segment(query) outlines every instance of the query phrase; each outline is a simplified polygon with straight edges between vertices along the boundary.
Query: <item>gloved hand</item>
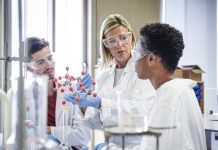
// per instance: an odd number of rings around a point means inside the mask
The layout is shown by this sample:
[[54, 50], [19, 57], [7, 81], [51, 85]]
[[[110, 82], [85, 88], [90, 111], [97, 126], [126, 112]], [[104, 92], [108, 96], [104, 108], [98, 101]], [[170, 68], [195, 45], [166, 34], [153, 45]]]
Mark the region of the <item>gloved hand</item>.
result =
[[83, 146], [81, 150], [90, 150], [89, 147], [85, 146], [84, 147]]
[[101, 103], [100, 97], [96, 96], [96, 97], [91, 96], [93, 95], [88, 95], [87, 93], [81, 92], [82, 93], [75, 94], [71, 94], [67, 95], [63, 98], [66, 98], [64, 99], [70, 102], [74, 103], [80, 106], [81, 107], [86, 107], [91, 106], [89, 107], [99, 108]]
[[201, 91], [202, 93], [201, 89], [201, 86], [198, 84], [197, 83], [195, 87], [193, 87], [193, 89], [198, 100], [198, 101], [202, 98]]
[[[86, 75], [82, 77], [81, 82], [84, 88], [85, 87], [87, 89], [91, 87], [92, 83], [92, 77], [88, 74], [86, 74]], [[79, 83], [76, 84], [77, 90], [81, 90], [81, 88], [79, 84]]]
[[104, 147], [108, 145], [105, 143], [101, 143], [96, 145], [95, 146], [93, 149], [94, 150], [100, 150], [104, 148]]

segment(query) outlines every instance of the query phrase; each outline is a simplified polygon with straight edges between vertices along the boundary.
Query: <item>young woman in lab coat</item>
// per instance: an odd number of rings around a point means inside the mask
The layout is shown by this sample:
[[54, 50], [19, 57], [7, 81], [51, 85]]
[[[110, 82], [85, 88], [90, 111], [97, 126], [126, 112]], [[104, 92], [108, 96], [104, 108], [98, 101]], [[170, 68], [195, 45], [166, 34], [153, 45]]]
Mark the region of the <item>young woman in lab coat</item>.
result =
[[[85, 120], [88, 125], [93, 128], [98, 128], [102, 129], [103, 126], [107, 126], [117, 114], [108, 113], [108, 111], [104, 111], [114, 98], [116, 99], [116, 95], [113, 94], [119, 91], [124, 91], [129, 93], [135, 91], [144, 91], [147, 93], [146, 96], [142, 97], [147, 103], [144, 109], [148, 112], [152, 104], [155, 93], [155, 91], [151, 84], [149, 80], [140, 80], [137, 75], [134, 69], [134, 62], [132, 59], [131, 52], [135, 45], [135, 36], [131, 27], [127, 20], [122, 16], [118, 14], [114, 14], [107, 17], [104, 21], [101, 27], [100, 36], [100, 54], [101, 52], [100, 64], [102, 71], [99, 68], [96, 83], [96, 89], [98, 96], [93, 98], [89, 96], [84, 98], [80, 94], [80, 102], [75, 101], [74, 95], [65, 96], [66, 100], [73, 102], [81, 106], [89, 106], [86, 111], [84, 117]], [[125, 138], [125, 147], [131, 148], [136, 145], [139, 145], [140, 143], [141, 136], [130, 136]], [[121, 144], [121, 137], [113, 137], [110, 142], [114, 143], [120, 146]]]
[[[136, 71], [139, 78], [145, 80], [149, 79], [157, 92], [148, 120], [148, 129], [161, 133], [159, 148], [161, 150], [206, 150], [205, 132], [203, 122], [203, 120], [199, 105], [194, 92], [192, 88], [196, 85], [195, 81], [187, 79], [175, 79], [173, 78], [175, 70], [184, 48], [183, 38], [181, 32], [167, 24], [158, 24], [152, 24], [142, 27], [140, 33], [141, 37], [137, 43], [133, 53]], [[142, 141], [141, 150], [154, 150], [156, 145], [154, 137], [152, 140], [146, 137]]]
[[[61, 105], [64, 98], [64, 94], [59, 91], [54, 92], [55, 85], [53, 81], [55, 68], [55, 62], [53, 54], [49, 47], [49, 43], [43, 39], [35, 37], [30, 37], [25, 41], [28, 46], [27, 50], [30, 61], [27, 65], [27, 69], [34, 74], [39, 75], [46, 75], [49, 77], [48, 86], [48, 117], [47, 115], [48, 123], [48, 134], [50, 134], [61, 142], [63, 133], [62, 130], [63, 111]], [[67, 125], [65, 131], [65, 136], [69, 145], [70, 146], [74, 146], [73, 150], [74, 149], [79, 149], [87, 145], [90, 139], [90, 128], [82, 123], [81, 119], [79, 114], [78, 116], [78, 105], [72, 105], [72, 103], [66, 102], [65, 106], [69, 108], [66, 115]]]

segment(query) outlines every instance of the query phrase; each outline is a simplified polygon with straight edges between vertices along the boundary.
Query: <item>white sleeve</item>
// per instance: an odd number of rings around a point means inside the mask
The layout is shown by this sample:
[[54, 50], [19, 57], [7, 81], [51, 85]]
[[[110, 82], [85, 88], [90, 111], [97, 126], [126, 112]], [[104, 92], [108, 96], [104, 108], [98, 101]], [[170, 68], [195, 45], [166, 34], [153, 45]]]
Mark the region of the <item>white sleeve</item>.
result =
[[84, 120], [84, 123], [88, 126], [93, 129], [102, 129], [101, 113], [101, 110], [91, 107], [87, 107], [85, 114], [85, 116], [83, 116]]
[[110, 99], [105, 98], [101, 98], [101, 108], [100, 110], [92, 107], [87, 107], [87, 109], [85, 113], [85, 116], [81, 115], [83, 114], [81, 112], [80, 114], [83, 118], [86, 125], [93, 129], [101, 129], [105, 126], [109, 126], [115, 124], [113, 123], [117, 124], [117, 105], [116, 101], [114, 101]]
[[[178, 122], [179, 116], [179, 112], [175, 109], [178, 108], [174, 105], [180, 105], [177, 103], [178, 99], [175, 94], [169, 93], [169, 92], [163, 94], [160, 99], [156, 99], [153, 106], [149, 117], [148, 124], [148, 129], [155, 132], [161, 133], [161, 135], [159, 139], [159, 146], [163, 149], [172, 149], [172, 146], [179, 145], [183, 145], [180, 143], [182, 140], [182, 136], [180, 130], [180, 126]], [[143, 149], [149, 150], [151, 149], [155, 149], [156, 147], [156, 141], [157, 139], [153, 136], [145, 136], [141, 142], [144, 147]], [[181, 136], [179, 136], [177, 135], [181, 135]]]
[[[73, 113], [72, 117], [70, 117], [71, 119], [71, 121], [68, 121], [73, 123], [71, 125], [67, 125], [65, 129], [65, 136], [67, 141], [70, 146], [82, 145], [83, 146], [87, 145], [91, 137], [91, 132], [89, 127], [83, 123], [82, 119], [79, 114], [78, 111], [78, 109], [74, 109], [72, 113]], [[60, 142], [62, 141], [63, 129], [62, 131], [63, 127], [61, 126], [57, 126], [55, 127], [51, 127], [51, 134], [57, 138]]]

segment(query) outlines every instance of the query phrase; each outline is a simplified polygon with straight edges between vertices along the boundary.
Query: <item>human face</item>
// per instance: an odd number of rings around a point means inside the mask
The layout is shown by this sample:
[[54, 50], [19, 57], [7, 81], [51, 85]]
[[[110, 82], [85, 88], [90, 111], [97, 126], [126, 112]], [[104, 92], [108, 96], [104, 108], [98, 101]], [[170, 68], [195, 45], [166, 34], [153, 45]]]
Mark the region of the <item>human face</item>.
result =
[[31, 71], [39, 75], [48, 75], [49, 79], [53, 79], [54, 75], [54, 68], [55, 64], [52, 52], [50, 51], [49, 47], [45, 47], [43, 48], [39, 51], [31, 55], [31, 61], [28, 66], [29, 66]]
[[120, 66], [121, 68], [125, 66], [129, 59], [131, 55], [132, 41], [132, 33], [128, 31], [128, 29], [122, 26], [118, 26], [105, 34], [105, 39], [110, 40], [114, 40], [117, 42], [113, 43], [115, 44], [106, 48], [108, 49], [115, 60], [115, 63], [116, 61], [118, 67]]
[[137, 74], [140, 79], [148, 79], [149, 68], [148, 65], [148, 61], [146, 57], [150, 54], [152, 53], [150, 52], [149, 51], [144, 49], [141, 45], [141, 40], [139, 40], [136, 45], [136, 46], [133, 51], [133, 59], [135, 62], [135, 70]]
[[110, 37], [108, 38], [103, 40], [103, 42], [105, 46], [105, 47], [110, 48], [117, 47], [115, 46], [119, 43], [117, 42], [125, 43], [123, 44], [129, 43], [131, 38], [132, 34], [131, 32], [127, 32], [126, 34], [122, 34], [114, 37]]

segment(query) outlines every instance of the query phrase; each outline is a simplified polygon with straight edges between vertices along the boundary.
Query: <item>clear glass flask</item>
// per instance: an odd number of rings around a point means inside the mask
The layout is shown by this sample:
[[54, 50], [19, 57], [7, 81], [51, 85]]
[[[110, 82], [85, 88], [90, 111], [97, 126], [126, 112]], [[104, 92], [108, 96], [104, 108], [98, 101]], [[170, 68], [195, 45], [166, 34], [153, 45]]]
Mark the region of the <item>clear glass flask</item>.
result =
[[134, 133], [147, 131], [147, 107], [149, 102], [145, 99], [146, 97], [146, 92], [142, 91], [137, 91], [127, 92], [123, 91], [121, 92], [117, 92], [118, 110], [118, 126], [121, 131], [126, 132], [132, 132]]
[[63, 132], [62, 136], [62, 140], [60, 145], [59, 146], [60, 149], [63, 150], [71, 150], [70, 146], [68, 144], [65, 134], [65, 129], [67, 124], [66, 121], [66, 114], [69, 108], [63, 105], [62, 108], [62, 134]]

